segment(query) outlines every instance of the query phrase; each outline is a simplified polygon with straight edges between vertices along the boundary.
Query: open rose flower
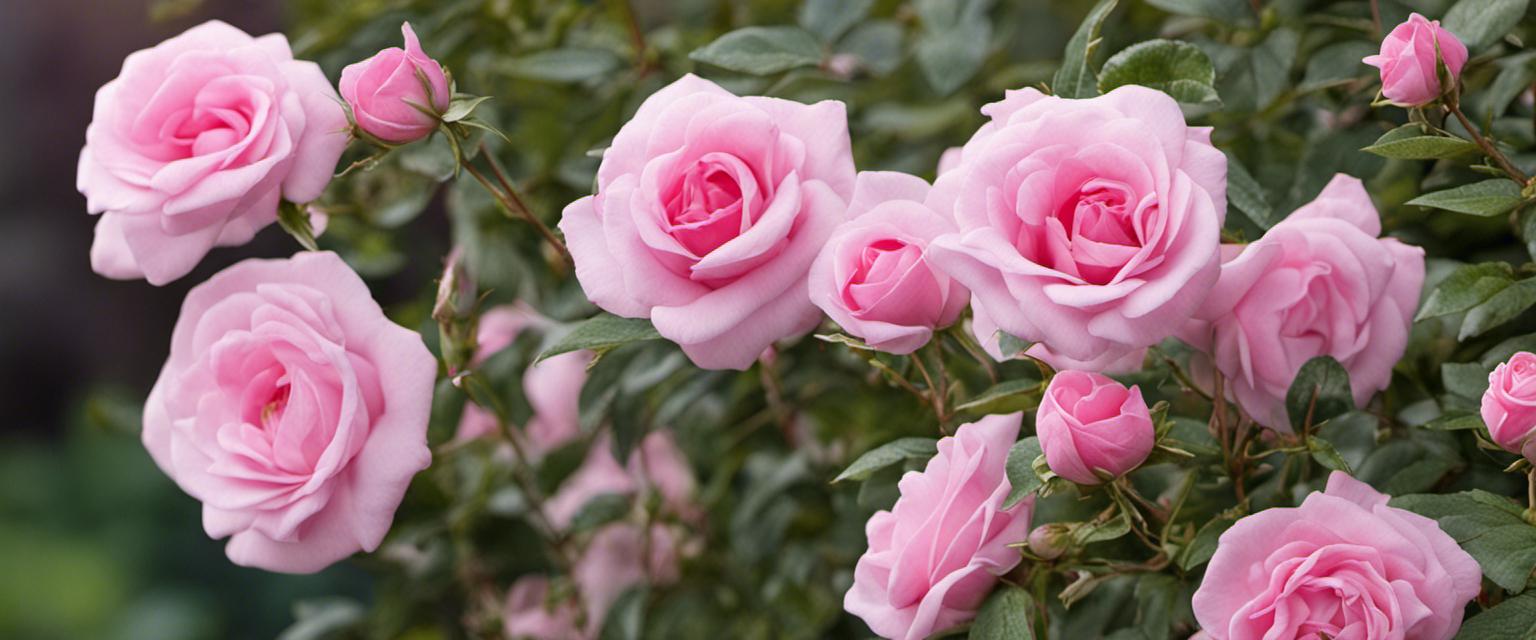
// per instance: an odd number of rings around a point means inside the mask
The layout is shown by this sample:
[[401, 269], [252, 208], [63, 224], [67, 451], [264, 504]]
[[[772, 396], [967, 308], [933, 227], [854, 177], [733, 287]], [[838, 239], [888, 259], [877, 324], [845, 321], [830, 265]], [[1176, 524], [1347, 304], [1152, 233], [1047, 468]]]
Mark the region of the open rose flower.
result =
[[245, 244], [259, 230], [276, 221], [280, 199], [302, 204], [320, 196], [349, 140], [346, 117], [328, 80], [315, 63], [294, 60], [287, 40], [280, 33], [254, 38], [223, 22], [209, 21], [152, 47], [127, 56], [119, 76], [97, 91], [94, 110], [78, 165], [77, 189], [86, 196], [88, 212], [100, 215], [91, 252], [92, 269], [115, 280], [143, 278], [159, 286], [187, 274], [212, 247]]
[[1016, 90], [982, 110], [990, 118], [957, 153], [946, 154], [945, 168], [927, 198], [931, 208], [955, 217], [960, 233], [941, 236], [930, 245], [930, 262], [972, 291], [972, 307], [1004, 331], [1073, 361], [1112, 361], [1169, 336], [1196, 310], [1217, 278], [1219, 235], [1225, 212], [1226, 157], [1209, 144], [1210, 129], [1187, 127], [1177, 102], [1160, 91], [1127, 85], [1095, 99], [1069, 100], [1046, 96], [1033, 89]]
[[806, 276], [813, 259], [842, 218], [855, 181], [844, 104], [831, 100], [809, 105], [768, 97], [737, 97], [708, 81], [688, 75], [650, 96], [615, 137], [598, 170], [597, 193], [568, 205], [560, 223], [575, 262], [576, 276], [590, 301], [619, 316], [649, 318], [660, 334], [678, 344], [699, 367], [745, 369], [774, 341], [811, 331], [821, 316], [807, 295]]
[[388, 47], [366, 60], [349, 65], [343, 69], [339, 85], [340, 94], [350, 108], [356, 126], [368, 135], [389, 144], [404, 144], [426, 137], [438, 128], [439, 118], [432, 113], [440, 114], [447, 110], [452, 96], [447, 78], [440, 64], [426, 54], [409, 23], [403, 23], [402, 28], [405, 48]]
[[1348, 372], [1355, 403], [1361, 406], [1390, 383], [1392, 366], [1402, 357], [1424, 278], [1423, 250], [1392, 239], [1378, 239], [1381, 229], [1378, 214], [1359, 179], [1341, 174], [1335, 176], [1314, 201], [1303, 206], [1247, 247], [1225, 245], [1221, 278], [1196, 320], [1180, 331], [1181, 339], [1207, 354], [1216, 371], [1226, 378], [1225, 390], [1257, 423], [1285, 433], [1291, 430], [1285, 407], [1286, 394], [1301, 366], [1314, 357], [1328, 355], [1340, 362]]
[[930, 186], [920, 178], [896, 172], [862, 172], [858, 176], [848, 214], [851, 219], [838, 227], [811, 267], [809, 286], [812, 301], [848, 333], [861, 338], [876, 349], [898, 354], [909, 354], [928, 342], [934, 330], [954, 322], [968, 302], [968, 292], [928, 265], [925, 257], [927, 244], [935, 237], [954, 230], [952, 222], [922, 204]]
[[425, 437], [438, 364], [418, 335], [389, 321], [362, 281], [335, 253], [306, 252], [285, 260], [246, 260], [221, 272], [188, 293], [173, 334], [170, 355], [145, 405], [142, 438], [154, 461], [186, 492], [203, 503], [203, 527], [212, 538], [230, 537], [226, 552], [236, 564], [294, 573], [314, 572], [355, 552], [375, 550], [390, 527], [394, 513], [413, 475], [431, 461]]
[[899, 482], [900, 496], [892, 510], [877, 512], [866, 525], [869, 548], [856, 564], [853, 586], [845, 596], [844, 609], [863, 619], [873, 632], [885, 638], [919, 640], [972, 619], [997, 580], [1022, 560], [1020, 553], [1007, 545], [1024, 541], [1028, 533], [1033, 497], [1005, 510], [1002, 505], [1011, 488], [1005, 469], [1007, 456], [1021, 427], [1022, 414], [992, 415], [958, 427], [954, 436], [940, 439], [937, 452], [922, 472], [909, 472]]
[[[528, 422], [514, 432], [524, 436], [524, 443], [529, 453], [538, 456], [580, 437], [579, 414], [580, 391], [587, 377], [586, 368], [592, 357], [591, 351], [579, 350], [552, 356], [529, 366], [522, 375], [522, 389], [534, 412]], [[552, 324], [527, 305], [516, 304], [494, 307], [480, 316], [476, 339], [475, 366], [483, 364], [485, 360], [507, 347], [525, 330], [540, 330]], [[465, 405], [455, 437], [461, 441], [490, 434], [499, 438], [495, 415], [473, 403]]]
[[1380, 69], [1383, 96], [1396, 105], [1408, 107], [1426, 104], [1437, 100], [1442, 92], [1437, 59], [1442, 60], [1449, 71], [1451, 81], [1455, 82], [1468, 59], [1469, 54], [1465, 45], [1454, 35], [1440, 27], [1440, 21], [1431, 21], [1416, 12], [1411, 14], [1408, 20], [1394, 28], [1383, 40], [1379, 54], [1366, 57], [1362, 62]]
[[1489, 376], [1489, 387], [1484, 393], [1481, 403], [1481, 415], [1494, 441], [1505, 450], [1523, 455], [1529, 460], [1536, 461], [1536, 413], [1536, 355], [1529, 352], [1518, 352], [1505, 363], [1499, 364]]
[[1193, 610], [1206, 635], [1213, 640], [1256, 640], [1260, 638], [1319, 638], [1387, 640], [1449, 640], [1460, 626], [1465, 605], [1480, 592], [1482, 575], [1478, 563], [1431, 519], [1387, 505], [1389, 497], [1337, 470], [1329, 478], [1326, 491], [1311, 493], [1298, 508], [1269, 508], [1243, 518], [1223, 534], [1193, 600]]
[[1042, 343], [1035, 343], [1021, 353], [1007, 353], [1003, 352], [1000, 330], [995, 321], [981, 307], [973, 307], [971, 330], [985, 352], [996, 360], [1001, 361], [1027, 356], [1043, 362], [1056, 370], [1075, 370], [1114, 374], [1121, 374], [1140, 371], [1148, 349], [1142, 348], [1125, 351], [1113, 350], [1085, 360], [1072, 359], [1053, 352]]
[[1079, 484], [1097, 484], [1102, 481], [1095, 470], [1117, 477], [1134, 469], [1147, 459], [1155, 443], [1155, 427], [1139, 387], [1128, 388], [1101, 374], [1079, 371], [1062, 371], [1051, 379], [1037, 413], [1036, 427], [1041, 447], [1050, 469], [1058, 475]]

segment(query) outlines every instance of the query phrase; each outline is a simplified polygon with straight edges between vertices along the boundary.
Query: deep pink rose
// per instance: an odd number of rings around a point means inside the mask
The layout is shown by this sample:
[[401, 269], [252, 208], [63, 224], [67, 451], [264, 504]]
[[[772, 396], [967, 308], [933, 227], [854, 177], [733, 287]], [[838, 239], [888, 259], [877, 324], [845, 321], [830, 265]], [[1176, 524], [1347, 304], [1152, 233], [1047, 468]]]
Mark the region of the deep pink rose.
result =
[[1518, 352], [1505, 363], [1499, 364], [1489, 376], [1489, 387], [1484, 393], [1481, 403], [1481, 415], [1494, 441], [1508, 451], [1523, 455], [1529, 460], [1536, 460], [1536, 438], [1531, 437], [1536, 428], [1536, 355], [1529, 352]]
[[1214, 640], [1246, 640], [1326, 637], [1341, 640], [1449, 640], [1458, 630], [1466, 603], [1481, 591], [1480, 565], [1431, 519], [1387, 505], [1389, 497], [1337, 470], [1329, 478], [1326, 491], [1311, 493], [1299, 508], [1269, 508], [1243, 518], [1222, 535], [1191, 606], [1206, 636]]
[[681, 551], [677, 535], [672, 529], [660, 524], [652, 525], [648, 536], [640, 525], [616, 522], [601, 529], [586, 543], [574, 569], [572, 578], [579, 593], [587, 622], [584, 627], [577, 626], [578, 608], [574, 599], [550, 602], [548, 578], [537, 574], [520, 577], [511, 587], [503, 614], [504, 629], [508, 638], [534, 638], [540, 640], [565, 640], [597, 638], [613, 605], [629, 589], [648, 581], [653, 585], [665, 585], [677, 581]]
[[441, 65], [426, 54], [409, 23], [402, 23], [405, 48], [389, 47], [369, 58], [343, 68], [339, 84], [340, 94], [349, 107], [357, 127], [378, 140], [392, 144], [404, 144], [426, 137], [437, 129], [440, 118], [422, 110], [440, 114], [448, 109], [451, 98], [451, 89]]
[[1280, 432], [1291, 432], [1285, 405], [1286, 394], [1300, 367], [1313, 357], [1328, 355], [1339, 361], [1349, 373], [1355, 403], [1362, 406], [1390, 382], [1392, 366], [1402, 357], [1424, 277], [1423, 250], [1392, 239], [1379, 239], [1380, 219], [1360, 180], [1339, 173], [1312, 202], [1303, 206], [1247, 247], [1226, 245], [1220, 280], [1196, 320], [1181, 330], [1180, 338], [1209, 355], [1216, 370], [1226, 378], [1226, 392], [1257, 422]]
[[848, 211], [849, 220], [838, 227], [811, 267], [809, 285], [811, 300], [848, 333], [863, 339], [873, 348], [897, 354], [909, 354], [928, 342], [934, 330], [954, 322], [969, 301], [967, 291], [928, 265], [924, 257], [931, 239], [955, 229], [952, 222], [922, 204], [930, 186], [920, 178], [897, 172], [860, 172]]
[[885, 638], [918, 640], [970, 621], [998, 578], [1021, 562], [1021, 553], [1007, 545], [1024, 541], [1029, 530], [1033, 497], [1007, 510], [1001, 507], [1011, 488], [1005, 472], [1006, 456], [1017, 438], [1022, 417], [1021, 413], [988, 416], [959, 427], [954, 436], [940, 439], [937, 453], [922, 472], [908, 472], [899, 482], [900, 496], [892, 510], [877, 512], [866, 525], [869, 548], [857, 562], [853, 585], [844, 599], [845, 610], [863, 619], [873, 632]]
[[688, 75], [650, 96], [604, 152], [597, 178], [597, 194], [569, 204], [560, 223], [574, 259], [577, 278], [590, 301], [616, 315], [649, 318], [661, 334], [679, 345], [699, 367], [745, 369], [775, 340], [807, 333], [819, 322], [820, 312], [809, 300], [805, 279], [813, 259], [842, 218], [855, 181], [844, 104], [831, 100], [809, 105], [768, 97], [737, 97], [708, 81]]
[[1380, 69], [1383, 96], [1396, 105], [1408, 107], [1426, 104], [1438, 99], [1442, 91], [1437, 66], [1437, 43], [1440, 59], [1444, 61], [1453, 82], [1459, 75], [1468, 58], [1468, 49], [1456, 36], [1440, 27], [1440, 21], [1431, 21], [1416, 12], [1411, 14], [1408, 20], [1394, 28], [1382, 42], [1380, 54], [1365, 57], [1362, 62]]
[[1094, 472], [1099, 469], [1112, 477], [1118, 477], [1136, 468], [1148, 457], [1155, 443], [1155, 427], [1138, 386], [1129, 388], [1101, 374], [1082, 371], [1061, 371], [1051, 379], [1037, 412], [1036, 427], [1043, 453], [1051, 470], [1058, 475], [1079, 484], [1097, 484], [1102, 481]]
[[1077, 361], [1111, 361], [1169, 336], [1196, 310], [1217, 278], [1219, 234], [1224, 217], [1226, 158], [1209, 143], [1210, 129], [1187, 127], [1177, 103], [1165, 94], [1139, 86], [1124, 86], [1096, 99], [1072, 100], [1048, 97], [1033, 89], [1009, 91], [1005, 99], [982, 108], [990, 118], [946, 165], [927, 198], [931, 208], [954, 215], [961, 232], [940, 237], [930, 247], [930, 262], [972, 291], [972, 306], [1006, 332], [1024, 340], [1043, 344], [1051, 353]]
[[203, 503], [203, 527], [212, 538], [230, 537], [226, 554], [237, 564], [293, 573], [314, 572], [359, 551], [377, 548], [413, 475], [431, 462], [425, 437], [438, 364], [418, 334], [392, 323], [372, 298], [366, 285], [341, 259], [331, 252], [306, 252], [284, 260], [247, 260], [222, 271], [188, 293], [173, 334], [169, 357], [145, 405], [142, 438], [153, 459], [183, 490]]
[[[513, 431], [525, 436], [524, 443], [529, 453], [538, 456], [571, 441], [580, 435], [579, 416], [579, 401], [580, 391], [587, 377], [586, 368], [592, 357], [592, 352], [582, 350], [556, 355], [531, 365], [525, 371], [522, 378], [522, 389], [534, 412], [526, 424]], [[510, 345], [524, 329], [548, 329], [553, 324], [526, 305], [515, 304], [493, 308], [481, 315], [476, 337], [477, 347], [474, 362], [476, 366]], [[473, 403], [465, 405], [456, 434], [456, 439], [467, 440], [489, 434], [499, 438], [495, 415]]]
[[691, 467], [668, 431], [654, 431], [646, 436], [631, 454], [626, 465], [621, 465], [615, 460], [607, 434], [594, 440], [581, 467], [564, 480], [559, 489], [545, 504], [546, 513], [556, 527], [565, 528], [590, 500], [604, 494], [634, 494], [647, 487], [656, 491], [662, 498], [665, 507], [683, 517], [691, 517], [697, 512], [691, 502], [696, 484]]
[[280, 199], [302, 204], [320, 196], [349, 140], [345, 115], [328, 80], [315, 63], [295, 60], [282, 33], [254, 38], [225, 23], [211, 20], [150, 48], [128, 55], [119, 76], [97, 91], [94, 112], [78, 166], [77, 189], [86, 196], [88, 212], [101, 214], [91, 252], [92, 269], [115, 280], [143, 278], [159, 286], [187, 274], [212, 247], [245, 244], [261, 229], [275, 221]]

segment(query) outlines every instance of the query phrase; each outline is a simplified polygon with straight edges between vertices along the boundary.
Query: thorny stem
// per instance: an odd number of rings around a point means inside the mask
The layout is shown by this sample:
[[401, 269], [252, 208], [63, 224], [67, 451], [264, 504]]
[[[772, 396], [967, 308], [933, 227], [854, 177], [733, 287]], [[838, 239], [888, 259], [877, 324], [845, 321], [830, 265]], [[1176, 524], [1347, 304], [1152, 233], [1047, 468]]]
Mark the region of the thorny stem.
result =
[[651, 64], [647, 54], [648, 48], [644, 32], [640, 25], [631, 0], [618, 0], [618, 4], [624, 15], [636, 58], [636, 72], [642, 78], [651, 71]]
[[1492, 143], [1465, 115], [1460, 108], [1460, 83], [1458, 79], [1444, 102], [1444, 106], [1449, 113], [1454, 116], [1471, 137], [1473, 141], [1489, 159], [1493, 161], [1510, 179], [1525, 187], [1530, 179], [1521, 171], [1501, 152]]
[[932, 407], [939, 424], [939, 428], [944, 435], [949, 435], [947, 425], [949, 418], [946, 408], [947, 384], [942, 362], [942, 348], [936, 348], [936, 360], [940, 369], [935, 384], [935, 377], [930, 374], [924, 362], [921, 352], [912, 353], [911, 359], [925, 382], [927, 389], [925, 396]]
[[793, 429], [792, 412], [783, 400], [782, 386], [776, 371], [772, 364], [765, 360], [759, 360], [758, 365], [761, 384], [763, 385], [767, 402], [771, 413], [778, 424], [785, 440], [791, 446], [795, 446], [795, 435]]
[[501, 184], [499, 188], [491, 183], [489, 179], [469, 162], [464, 163], [464, 169], [481, 184], [504, 209], [511, 214], [519, 217], [533, 226], [548, 244], [556, 250], [568, 264], [572, 263], [572, 257], [566, 245], [554, 234], [552, 230], [534, 215], [517, 194], [516, 190], [487, 148], [484, 142], [480, 144], [480, 155], [486, 157], [496, 179]]
[[1382, 39], [1384, 35], [1382, 22], [1379, 4], [1379, 0], [1370, 0], [1370, 6], [1375, 39]]

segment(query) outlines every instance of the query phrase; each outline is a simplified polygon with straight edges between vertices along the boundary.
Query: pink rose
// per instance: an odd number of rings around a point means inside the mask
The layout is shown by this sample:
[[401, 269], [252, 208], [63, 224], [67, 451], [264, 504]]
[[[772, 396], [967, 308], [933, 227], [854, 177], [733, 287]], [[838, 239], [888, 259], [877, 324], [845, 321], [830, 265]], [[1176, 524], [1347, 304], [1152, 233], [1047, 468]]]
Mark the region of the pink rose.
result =
[[930, 187], [922, 179], [896, 172], [862, 172], [858, 176], [848, 214], [851, 219], [838, 227], [811, 267], [809, 285], [811, 300], [846, 331], [880, 350], [898, 354], [909, 354], [928, 342], [934, 330], [954, 322], [969, 301], [967, 292], [945, 275], [932, 269], [925, 260], [926, 247], [933, 238], [954, 230], [953, 223], [921, 204]]
[[561, 640], [597, 638], [613, 605], [628, 589], [649, 581], [653, 585], [666, 585], [678, 579], [680, 549], [676, 535], [666, 525], [652, 525], [648, 537], [641, 526], [617, 522], [600, 529], [586, 545], [573, 570], [572, 578], [579, 593], [586, 618], [585, 627], [577, 626], [578, 610], [575, 599], [550, 602], [548, 578], [540, 575], [529, 575], [519, 578], [510, 588], [503, 615], [505, 634], [510, 638], [533, 638], [541, 640]]
[[805, 280], [813, 259], [842, 218], [855, 181], [844, 104], [832, 100], [809, 105], [768, 97], [737, 97], [708, 81], [688, 75], [650, 96], [605, 151], [597, 176], [597, 194], [569, 204], [560, 223], [575, 261], [576, 276], [590, 301], [619, 316], [649, 318], [661, 335], [677, 343], [699, 367], [745, 369], [774, 341], [808, 332], [819, 322], [820, 312], [809, 300]]
[[[587, 377], [586, 368], [592, 357], [591, 352], [582, 350], [556, 355], [529, 366], [522, 375], [522, 388], [534, 414], [523, 427], [514, 431], [525, 436], [524, 443], [531, 454], [538, 456], [572, 441], [580, 435], [579, 416], [579, 401], [580, 391]], [[531, 308], [521, 304], [494, 307], [481, 315], [476, 337], [477, 347], [474, 362], [476, 366], [510, 345], [524, 329], [547, 329], [552, 324]], [[470, 402], [464, 408], [455, 439], [466, 440], [489, 434], [499, 438], [495, 415]]]
[[[1141, 348], [1125, 351], [1108, 351], [1086, 360], [1068, 358], [1053, 352], [1042, 343], [1035, 343], [1022, 353], [1026, 356], [1041, 361], [1056, 370], [1076, 370], [1115, 374], [1130, 373], [1141, 370], [1147, 349]], [[1019, 353], [1003, 353], [998, 326], [981, 307], [973, 307], [971, 330], [985, 352], [998, 361], [1003, 361], [1019, 357]]]
[[1037, 413], [1036, 427], [1043, 453], [1051, 470], [1058, 475], [1079, 484], [1099, 484], [1102, 480], [1094, 471], [1102, 471], [1113, 477], [1118, 477], [1134, 469], [1147, 459], [1155, 443], [1155, 427], [1138, 386], [1126, 387], [1100, 374], [1081, 371], [1061, 371], [1050, 380]]
[[209, 21], [151, 48], [128, 55], [119, 76], [97, 91], [94, 112], [78, 165], [77, 189], [86, 196], [88, 212], [101, 214], [91, 252], [92, 269], [115, 280], [144, 278], [156, 286], [186, 275], [212, 247], [245, 244], [261, 229], [275, 222], [280, 199], [302, 204], [320, 196], [349, 140], [345, 115], [328, 80], [315, 63], [295, 60], [282, 33], [254, 38], [223, 22]]
[[1457, 79], [1468, 58], [1468, 49], [1456, 36], [1440, 27], [1440, 21], [1431, 21], [1416, 12], [1411, 14], [1408, 20], [1394, 28], [1382, 42], [1380, 53], [1363, 59], [1363, 63], [1380, 68], [1382, 87], [1381, 92], [1391, 103], [1405, 107], [1423, 105], [1437, 100], [1442, 92], [1437, 65], [1437, 46], [1440, 60], [1444, 61], [1453, 82]]
[[689, 463], [667, 431], [656, 431], [647, 435], [631, 454], [625, 466], [615, 460], [610, 441], [606, 434], [594, 440], [582, 465], [563, 482], [559, 490], [545, 504], [546, 513], [556, 527], [567, 528], [580, 511], [591, 499], [606, 494], [635, 494], [647, 486], [657, 491], [668, 509], [681, 516], [690, 517], [697, 512], [691, 503], [696, 483]]
[[972, 307], [1010, 334], [1071, 360], [1108, 362], [1169, 337], [1198, 307], [1217, 278], [1219, 235], [1225, 212], [1226, 157], [1209, 144], [1210, 129], [1187, 127], [1177, 103], [1165, 94], [1139, 86], [1124, 86], [1098, 98], [1076, 101], [1047, 96], [1033, 89], [1009, 91], [1005, 99], [982, 108], [990, 118], [955, 157], [951, 153], [927, 200], [933, 209], [954, 215], [961, 232], [940, 237], [930, 246], [930, 262], [972, 291]]
[[549, 579], [544, 575], [530, 574], [519, 578], [511, 585], [502, 613], [504, 635], [510, 639], [560, 640], [583, 637], [577, 623], [579, 611], [573, 599], [551, 601]]
[[1329, 478], [1325, 492], [1310, 494], [1299, 508], [1268, 508], [1240, 520], [1222, 535], [1191, 606], [1207, 637], [1216, 640], [1317, 637], [1382, 640], [1449, 640], [1458, 630], [1466, 603], [1480, 593], [1481, 575], [1479, 564], [1431, 519], [1387, 505], [1389, 497], [1337, 470]]
[[448, 80], [440, 64], [425, 53], [409, 23], [402, 23], [405, 50], [395, 47], [386, 48], [368, 59], [349, 65], [343, 69], [339, 84], [340, 94], [350, 108], [353, 120], [359, 129], [380, 141], [391, 144], [404, 144], [429, 136], [438, 128], [440, 118], [432, 114], [440, 114], [447, 110], [452, 96]]
[[1536, 438], [1531, 437], [1536, 427], [1536, 355], [1529, 352], [1518, 352], [1505, 363], [1499, 364], [1489, 376], [1489, 387], [1484, 393], [1481, 403], [1481, 415], [1494, 441], [1508, 451], [1523, 455], [1529, 460], [1536, 460]]
[[413, 475], [431, 462], [425, 437], [438, 365], [418, 334], [391, 323], [371, 297], [366, 285], [341, 259], [331, 252], [306, 252], [284, 260], [247, 260], [222, 271], [188, 293], [173, 334], [169, 357], [145, 405], [142, 438], [153, 459], [183, 490], [203, 503], [203, 527], [212, 538], [231, 536], [226, 551], [235, 564], [293, 573], [315, 572], [357, 551], [377, 548]]
[[844, 599], [845, 610], [863, 619], [873, 632], [885, 638], [921, 639], [971, 620], [998, 578], [1020, 563], [1022, 555], [1007, 545], [1026, 540], [1033, 502], [1032, 497], [1009, 509], [1001, 508], [1011, 488], [1005, 472], [1006, 458], [1018, 435], [1022, 414], [990, 415], [959, 427], [954, 436], [940, 439], [937, 452], [922, 472], [909, 472], [899, 481], [900, 496], [892, 510], [877, 512], [866, 525], [869, 549], [857, 562], [853, 585]]
[[1291, 432], [1285, 405], [1286, 393], [1302, 365], [1315, 356], [1330, 355], [1347, 369], [1356, 405], [1363, 405], [1390, 382], [1392, 366], [1403, 356], [1424, 276], [1423, 250], [1392, 239], [1377, 239], [1381, 221], [1360, 180], [1339, 173], [1317, 197], [1245, 247], [1226, 245], [1220, 280], [1197, 319], [1181, 330], [1181, 339], [1209, 355], [1212, 364], [1226, 379], [1225, 390], [1254, 420], [1279, 432]]

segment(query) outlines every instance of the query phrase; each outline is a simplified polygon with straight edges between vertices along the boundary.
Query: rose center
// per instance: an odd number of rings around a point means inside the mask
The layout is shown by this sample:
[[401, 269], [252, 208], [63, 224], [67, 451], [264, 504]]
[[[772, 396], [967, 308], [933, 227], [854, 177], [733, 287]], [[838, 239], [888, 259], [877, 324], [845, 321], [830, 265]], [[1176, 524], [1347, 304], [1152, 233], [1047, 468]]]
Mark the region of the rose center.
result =
[[845, 304], [854, 312], [862, 311], [880, 301], [898, 279], [910, 269], [915, 262], [921, 258], [921, 249], [900, 239], [888, 238], [876, 241], [864, 247], [844, 287], [843, 294]]
[[717, 154], [710, 154], [697, 162], [681, 175], [670, 192], [665, 202], [668, 230], [684, 247], [697, 256], [705, 255], [742, 233], [752, 223], [744, 207], [742, 184], [734, 167], [724, 159], [709, 157]]
[[1027, 226], [1022, 230], [1021, 249], [1041, 264], [1078, 277], [1091, 284], [1108, 284], [1123, 276], [1141, 251], [1145, 232], [1136, 219], [1144, 208], [1128, 185], [1114, 181], [1096, 178], [1088, 180], [1065, 194], [1045, 221], [1043, 230]]

